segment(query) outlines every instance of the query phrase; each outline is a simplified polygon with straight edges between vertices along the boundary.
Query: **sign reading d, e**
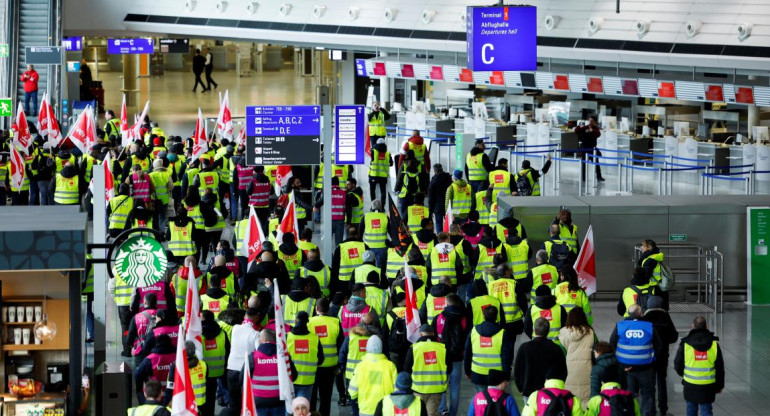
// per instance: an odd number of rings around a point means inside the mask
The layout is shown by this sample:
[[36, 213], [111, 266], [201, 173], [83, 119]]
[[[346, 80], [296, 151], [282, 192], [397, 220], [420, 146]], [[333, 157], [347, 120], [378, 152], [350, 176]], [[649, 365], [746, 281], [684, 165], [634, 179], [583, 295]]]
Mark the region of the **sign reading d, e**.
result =
[[516, 6], [476, 7], [468, 6], [466, 18], [468, 68], [474, 71], [537, 71], [537, 23], [536, 6]]

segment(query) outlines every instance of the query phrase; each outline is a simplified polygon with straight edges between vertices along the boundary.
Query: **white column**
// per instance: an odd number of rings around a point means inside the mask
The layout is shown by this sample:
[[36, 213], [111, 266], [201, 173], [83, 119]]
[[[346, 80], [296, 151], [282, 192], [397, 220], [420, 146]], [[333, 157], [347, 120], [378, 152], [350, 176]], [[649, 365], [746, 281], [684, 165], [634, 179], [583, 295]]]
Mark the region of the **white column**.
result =
[[[392, 101], [390, 95], [390, 78], [386, 77], [380, 78], [380, 94], [378, 98], [380, 103], [383, 108], [389, 108]], [[382, 57], [386, 57], [388, 56], [387, 52], [381, 52], [380, 55]]]
[[759, 110], [757, 106], [752, 104], [753, 105], [748, 105], [748, 132], [751, 137], [752, 134], [752, 130], [754, 126], [759, 126]]

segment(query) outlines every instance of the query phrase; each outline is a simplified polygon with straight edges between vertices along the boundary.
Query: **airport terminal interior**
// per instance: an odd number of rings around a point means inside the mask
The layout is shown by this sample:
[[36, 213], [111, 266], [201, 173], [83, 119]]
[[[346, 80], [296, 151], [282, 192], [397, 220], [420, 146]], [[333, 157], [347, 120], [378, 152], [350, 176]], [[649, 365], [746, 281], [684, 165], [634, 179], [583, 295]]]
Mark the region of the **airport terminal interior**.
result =
[[[770, 402], [770, 149], [770, 4], [745, 0], [579, 0], [536, 1], [522, 5], [478, 1], [230, 0], [0, 0], [0, 415], [134, 415], [248, 415], [274, 415], [367, 416], [546, 415], [550, 407], [542, 391], [573, 394], [572, 415], [765, 415]], [[639, 408], [622, 414], [593, 390], [612, 380]], [[564, 375], [528, 334], [545, 321], [553, 333], [534, 337], [564, 353]], [[491, 409], [481, 391], [503, 384], [514, 405]], [[594, 352], [610, 341], [619, 374], [602, 373]], [[477, 297], [496, 301], [504, 323], [485, 322], [487, 305], [472, 301]], [[565, 342], [585, 318], [586, 311], [594, 340]], [[394, 396], [416, 392], [425, 408], [400, 407]], [[719, 349], [685, 343], [710, 331]], [[463, 310], [462, 330], [449, 332], [449, 311]], [[283, 352], [302, 382], [286, 382]], [[573, 301], [557, 295], [574, 273]], [[646, 301], [637, 320], [624, 318], [631, 305]], [[318, 328], [336, 324], [342, 346]], [[671, 326], [649, 325], [654, 316], [670, 317]], [[642, 350], [654, 359], [634, 361], [624, 357]], [[506, 337], [486, 336], [487, 325], [496, 327]], [[421, 364], [415, 351], [440, 357]], [[678, 337], [658, 345], [666, 328]], [[453, 363], [447, 358], [458, 344], [462, 355]], [[395, 353], [399, 330], [405, 350]]]

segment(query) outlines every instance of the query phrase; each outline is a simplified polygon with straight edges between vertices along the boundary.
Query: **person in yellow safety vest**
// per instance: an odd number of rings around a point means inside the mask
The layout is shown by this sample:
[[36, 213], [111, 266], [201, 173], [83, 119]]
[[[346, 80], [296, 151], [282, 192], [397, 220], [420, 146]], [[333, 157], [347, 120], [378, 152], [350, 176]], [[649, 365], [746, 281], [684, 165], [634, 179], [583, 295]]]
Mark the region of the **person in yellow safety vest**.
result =
[[[208, 414], [207, 408], [211, 407], [213, 409], [215, 403], [207, 403], [207, 389], [208, 367], [205, 361], [198, 358], [196, 354], [196, 347], [194, 341], [185, 341], [185, 349], [190, 379], [193, 389], [195, 399], [195, 403], [202, 415]], [[165, 403], [170, 403], [173, 393], [175, 374], [175, 368], [176, 362], [170, 364], [169, 379], [166, 388]]]
[[69, 162], [71, 165], [76, 166], [78, 165], [78, 159], [75, 155], [71, 154], [68, 149], [61, 149], [55, 156], [55, 170], [54, 174], [60, 173], [66, 163]]
[[134, 203], [134, 207], [130, 213], [129, 213], [127, 222], [128, 224], [127, 229], [135, 228], [157, 229], [154, 220], [154, 212], [150, 209], [148, 209], [144, 201], [135, 199]]
[[[318, 298], [323, 297], [330, 297], [331, 269], [324, 264], [320, 257], [320, 251], [317, 247], [308, 251], [307, 260], [295, 273], [295, 275], [290, 277], [297, 279], [313, 279], [308, 283], [311, 290], [311, 295]], [[320, 292], [321, 293], [314, 293], [314, 289]]]
[[188, 158], [184, 163], [182, 176], [181, 181], [182, 187], [181, 192], [184, 197], [188, 194], [189, 189], [192, 185], [195, 178], [200, 171], [200, 159]]
[[219, 194], [221, 178], [216, 169], [214, 168], [210, 159], [206, 158], [203, 161], [201, 170], [195, 177], [193, 181], [193, 185], [197, 186], [201, 197], [202, 197], [207, 189], [211, 189], [219, 200]]
[[118, 308], [118, 313], [119, 321], [121, 326], [122, 334], [121, 344], [124, 346], [120, 356], [127, 357], [131, 357], [131, 351], [127, 346], [126, 339], [131, 321], [133, 316], [130, 309], [132, 301], [132, 296], [135, 288], [124, 280], [113, 265], [113, 272], [114, 278], [108, 281], [108, 287]]
[[[348, 179], [352, 176], [354, 170], [353, 165], [339, 165], [332, 163], [332, 177], [337, 177], [340, 183], [346, 183]], [[319, 190], [323, 188], [324, 176], [324, 165], [322, 162], [319, 166], [314, 185], [315, 189]], [[334, 155], [332, 155], [332, 161], [334, 161]]]
[[364, 213], [364, 197], [363, 190], [359, 187], [356, 179], [351, 177], [346, 181], [345, 190], [347, 192], [346, 203], [350, 208], [350, 212], [346, 219], [346, 225], [358, 225], [362, 221]]
[[374, 252], [370, 250], [364, 251], [363, 257], [364, 263], [356, 268], [353, 273], [353, 278], [350, 283], [351, 286], [356, 283], [365, 284], [368, 280], [368, 276], [373, 272], [376, 276], [376, 283], [379, 283], [381, 269], [376, 264], [376, 258]]
[[219, 274], [210, 274], [208, 280], [208, 289], [204, 295], [200, 296], [201, 310], [207, 310], [212, 312], [216, 320], [221, 312], [229, 308], [231, 301], [229, 296], [222, 288], [221, 279]]
[[501, 219], [495, 224], [493, 226], [499, 239], [506, 242], [512, 235], [512, 231], [516, 230], [516, 234], [523, 239], [527, 239], [527, 233], [525, 227], [521, 223], [521, 222], [512, 216], [512, 209]]
[[390, 119], [390, 114], [386, 109], [381, 107], [379, 102], [375, 101], [372, 105], [372, 109], [367, 115], [369, 125], [368, 129], [369, 137], [371, 142], [376, 142], [380, 139], [384, 139], [386, 137], [387, 133], [385, 122]]
[[158, 157], [158, 154], [162, 152], [167, 152], [168, 150], [163, 144], [163, 140], [159, 137], [155, 137], [153, 140], [152, 144], [151, 157], [155, 159], [159, 158]]
[[449, 230], [450, 241], [461, 260], [462, 266], [462, 272], [463, 280], [471, 281], [473, 277], [473, 269], [470, 260], [471, 256], [474, 255], [475, 251], [474, 247], [464, 238], [463, 232], [460, 224], [456, 223], [450, 225]]
[[[655, 241], [650, 239], [642, 241], [641, 248], [641, 256], [636, 265], [643, 268], [649, 278], [651, 286], [658, 286], [661, 280], [661, 264], [664, 260], [664, 254], [659, 250]], [[669, 309], [669, 292], [661, 290], [659, 294], [663, 299], [663, 303], [662, 307], [667, 310]]]
[[119, 186], [117, 195], [110, 200], [107, 209], [106, 213], [109, 219], [108, 229], [110, 237], [116, 238], [121, 232], [125, 230], [129, 213], [133, 210], [134, 204], [134, 200], [130, 195], [130, 189], [129, 185], [124, 183]]
[[426, 261], [433, 249], [438, 242], [436, 234], [434, 232], [434, 227], [432, 219], [428, 217], [422, 219], [420, 228], [412, 234], [413, 244], [420, 252]]
[[310, 316], [312, 315], [315, 308], [315, 299], [311, 297], [307, 279], [293, 279], [291, 286], [291, 290], [288, 295], [284, 295], [284, 321], [286, 325], [293, 327], [295, 323], [295, 319], [298, 313], [304, 311]]
[[452, 215], [457, 223], [461, 224], [465, 222], [471, 210], [473, 202], [472, 190], [468, 183], [463, 178], [463, 172], [457, 168], [453, 173], [453, 181], [452, 185], [448, 187], [445, 196], [445, 205], [448, 212], [451, 206]]
[[143, 389], [146, 399], [144, 403], [136, 407], [130, 408], [127, 411], [127, 416], [171, 416], [170, 410], [162, 404], [165, 392], [158, 380], [151, 379], [144, 383]]
[[498, 160], [498, 165], [488, 175], [489, 190], [491, 190], [491, 194], [488, 194], [488, 200], [491, 205], [498, 201], [498, 195], [502, 192], [507, 195], [516, 193], [516, 184], [513, 176], [509, 171], [508, 159], [503, 158]]
[[[494, 166], [485, 152], [485, 145], [483, 138], [476, 139], [475, 145], [471, 150], [466, 157], [465, 170], [465, 174], [472, 189], [475, 196], [481, 191], [485, 191], [488, 186], [484, 186], [488, 178], [489, 172], [493, 170]], [[476, 209], [481, 213], [480, 209]]]
[[370, 198], [372, 200], [376, 199], [376, 188], [380, 187], [380, 200], [385, 202], [387, 183], [390, 170], [393, 165], [393, 159], [390, 153], [387, 149], [385, 138], [372, 139], [370, 135], [370, 142], [373, 143], [370, 153], [371, 160], [368, 173], [369, 180]]
[[628, 307], [634, 304], [647, 304], [647, 300], [652, 296], [660, 296], [661, 292], [657, 286], [651, 284], [649, 279], [645, 270], [638, 266], [634, 271], [629, 286], [622, 291], [621, 296], [617, 305], [617, 312], [619, 316], [628, 317]]
[[197, 251], [195, 242], [201, 237], [202, 231], [195, 228], [195, 221], [187, 216], [187, 210], [180, 210], [176, 217], [169, 218], [168, 228], [166, 230], [166, 239], [168, 243], [168, 249], [173, 256], [172, 260], [178, 264], [182, 263], [185, 257], [192, 255], [196, 255]]
[[488, 384], [487, 376], [490, 370], [497, 370], [510, 375], [512, 365], [515, 340], [510, 340], [510, 334], [500, 325], [496, 322], [499, 312], [497, 307], [491, 305], [483, 310], [484, 320], [481, 324], [475, 325], [466, 341], [464, 365], [465, 374], [477, 388], [486, 388]]
[[555, 223], [550, 225], [549, 230], [549, 239], [543, 242], [541, 248], [545, 250], [548, 254], [550, 264], [554, 265], [557, 269], [562, 267], [564, 265], [569, 265], [573, 264], [576, 258], [576, 254], [571, 251], [567, 242], [561, 238], [559, 225]]
[[272, 187], [273, 185], [274, 187], [276, 178], [278, 165], [264, 165], [264, 173], [269, 179]]
[[82, 158], [80, 162], [79, 170], [82, 174], [83, 179], [85, 183], [90, 183], [91, 178], [93, 170], [93, 166], [101, 164], [101, 161], [96, 157], [99, 156], [99, 151], [94, 149], [89, 154], [85, 154]]
[[420, 309], [420, 315], [421, 321], [432, 325], [436, 317], [447, 307], [446, 297], [451, 293], [456, 291], [455, 287], [448, 276], [441, 276], [440, 282], [430, 287], [425, 302]]
[[394, 291], [397, 294], [405, 294], [406, 290], [406, 285], [405, 276], [411, 276], [413, 289], [415, 291], [418, 310], [423, 308], [427, 295], [427, 287], [425, 282], [420, 279], [419, 271], [417, 271], [420, 266], [410, 266], [405, 269], [403, 268], [398, 271], [398, 275], [397, 284]]
[[330, 414], [332, 393], [338, 367], [338, 354], [344, 340], [339, 319], [329, 315], [330, 301], [326, 298], [321, 298], [316, 303], [316, 316], [311, 317], [308, 324], [308, 329], [319, 338], [324, 359], [317, 369], [313, 397], [317, 397], [321, 414]]
[[530, 269], [525, 280], [522, 282], [530, 291], [531, 303], [534, 303], [535, 293], [536, 288], [543, 284], [547, 285], [551, 289], [555, 288], [558, 283], [558, 269], [548, 263], [548, 253], [544, 250], [538, 250], [535, 256], [536, 266]]
[[435, 339], [435, 330], [432, 325], [424, 324], [419, 329], [419, 338], [408, 350], [404, 364], [404, 370], [411, 373], [413, 379], [412, 388], [414, 392], [426, 405], [427, 410], [429, 415], [437, 415], [442, 396], [447, 391], [448, 375], [452, 369], [452, 362], [447, 361], [447, 351], [445, 345]]
[[130, 150], [130, 156], [127, 160], [123, 167], [122, 177], [127, 179], [130, 175], [134, 165], [139, 165], [141, 170], [145, 172], [145, 173], [149, 173], [150, 169], [150, 165], [151, 161], [149, 156], [141, 149], [136, 145], [136, 144], [132, 144]]
[[408, 208], [414, 204], [416, 195], [421, 192], [421, 182], [423, 179], [419, 169], [418, 163], [414, 160], [410, 160], [407, 164], [406, 170], [400, 173], [397, 178], [395, 184], [394, 191], [399, 198], [399, 212], [405, 220], [408, 216]]
[[573, 253], [578, 254], [580, 247], [580, 243], [578, 240], [578, 227], [572, 222], [571, 211], [567, 209], [560, 209], [559, 214], [554, 220], [553, 223], [558, 225], [560, 229], [559, 235], [560, 239], [566, 242]]
[[527, 306], [526, 293], [526, 288], [518, 287], [517, 282], [513, 279], [512, 270], [507, 264], [502, 264], [497, 267], [497, 272], [498, 278], [488, 284], [488, 294], [500, 300], [505, 321], [504, 327], [510, 333], [515, 343], [515, 337], [523, 332], [523, 317]]
[[296, 314], [294, 321], [294, 325], [287, 337], [287, 347], [289, 355], [297, 370], [297, 377], [294, 381], [294, 391], [296, 397], [306, 397], [309, 401], [312, 395], [313, 387], [316, 382], [316, 373], [319, 365], [323, 364], [324, 358], [323, 347], [319, 337], [309, 327], [309, 315], [306, 311], [301, 311]]
[[354, 269], [363, 264], [363, 255], [365, 251], [369, 250], [369, 246], [360, 240], [357, 227], [350, 226], [347, 230], [347, 239], [337, 246], [333, 255], [331, 270], [332, 274], [330, 285], [330, 290], [332, 294], [339, 292], [347, 292], [350, 283], [348, 282], [352, 279]]
[[446, 233], [440, 233], [438, 236], [438, 244], [434, 247], [429, 256], [426, 265], [429, 276], [429, 286], [438, 284], [442, 277], [448, 277], [453, 285], [457, 285], [459, 277], [463, 276], [463, 263], [454, 246], [450, 242], [450, 236]]
[[425, 195], [422, 193], [417, 193], [414, 197], [414, 204], [408, 207], [407, 212], [407, 225], [411, 233], [417, 233], [421, 228], [422, 220], [426, 218], [430, 219], [430, 213], [428, 209], [424, 204], [425, 200]]
[[474, 203], [472, 208], [476, 210], [479, 214], [479, 223], [483, 225], [490, 225], [490, 205], [487, 198], [487, 190], [482, 190], [474, 193]]
[[404, 144], [400, 153], [399, 166], [403, 166], [405, 160], [407, 155], [413, 156], [414, 160], [418, 161], [418, 170], [422, 173], [427, 173], [431, 165], [430, 160], [430, 151], [421, 135], [419, 130], [413, 130], [412, 135]]
[[539, 416], [544, 414], [548, 406], [544, 402], [549, 400], [555, 400], [560, 397], [564, 397], [569, 408], [564, 416], [583, 416], [583, 405], [579, 397], [573, 395], [569, 390], [565, 389], [565, 384], [564, 380], [556, 378], [549, 378], [545, 380], [544, 387], [534, 392], [528, 396], [528, 400], [522, 412], [522, 416]]
[[[622, 399], [625, 403], [629, 403], [628, 412], [631, 416], [641, 416], [640, 406], [638, 401], [630, 391], [624, 389], [619, 382], [619, 376], [615, 372], [609, 371], [604, 371], [599, 373], [598, 381], [600, 384], [600, 390], [594, 395], [590, 399], [587, 404], [587, 408], [582, 415], [587, 416], [598, 416], [607, 414], [611, 415], [612, 409], [610, 402], [611, 398], [615, 396], [627, 397], [627, 399]], [[621, 405], [624, 409], [627, 406]]]
[[377, 267], [385, 267], [388, 235], [388, 215], [384, 213], [382, 201], [376, 200], [371, 202], [371, 211], [365, 214], [358, 228], [363, 231], [363, 240], [366, 244], [374, 253], [377, 259]]
[[682, 340], [675, 356], [674, 367], [677, 374], [683, 377], [683, 395], [687, 405], [688, 414], [696, 414], [695, 409], [699, 409], [701, 415], [712, 414], [712, 406], [717, 394], [721, 393], [725, 385], [725, 371], [722, 351], [717, 342], [718, 338], [708, 329], [706, 318], [699, 316], [694, 319], [691, 331]]
[[170, 173], [164, 165], [163, 160], [158, 159], [153, 162], [153, 170], [149, 175], [154, 191], [154, 207], [159, 219], [159, 226], [161, 230], [165, 230], [168, 221], [166, 215], [168, 205], [171, 199], [171, 193], [174, 187], [173, 181]]
[[193, 274], [197, 281], [197, 285], [201, 296], [207, 291], [207, 285], [201, 271], [198, 267], [197, 257], [193, 256], [187, 256], [184, 260], [184, 266], [180, 267], [178, 271], [174, 276], [171, 283], [171, 287], [174, 293], [176, 309], [179, 317], [183, 316], [185, 309], [186, 296], [188, 284], [188, 279], [190, 268], [193, 268]]
[[478, 249], [478, 258], [475, 267], [474, 279], [481, 279], [486, 269], [493, 266], [493, 260], [496, 255], [502, 256], [501, 262], [507, 263], [507, 252], [504, 248], [503, 242], [496, 237], [494, 230], [490, 226], [483, 227], [483, 237], [479, 242], [477, 249]]
[[487, 284], [482, 280], [475, 280], [471, 285], [469, 294], [470, 298], [469, 303], [469, 308], [471, 311], [472, 323], [474, 326], [484, 322], [484, 318], [483, 311], [490, 306], [496, 307], [499, 312], [495, 322], [502, 325], [504, 322], [504, 318], [503, 313], [499, 299], [488, 294]]
[[55, 175], [54, 190], [54, 203], [57, 205], [78, 205], [80, 201], [80, 178], [76, 167], [67, 162], [61, 172]]
[[295, 237], [294, 233], [289, 232], [282, 235], [282, 243], [277, 248], [276, 252], [278, 257], [283, 263], [290, 277], [294, 277], [296, 272], [306, 260], [304, 255], [295, 242]]
[[514, 277], [518, 281], [523, 281], [527, 276], [529, 269], [529, 260], [532, 256], [532, 250], [527, 240], [520, 237], [516, 228], [512, 228], [504, 242], [503, 246], [506, 253], [507, 264], [512, 268]]
[[374, 335], [367, 340], [366, 353], [357, 366], [351, 378], [348, 389], [351, 399], [356, 401], [360, 416], [373, 416], [378, 403], [386, 396], [390, 394], [394, 389], [397, 373], [395, 365], [382, 353], [383, 349], [382, 341], [379, 336]]
[[390, 293], [388, 290], [382, 289], [378, 286], [380, 283], [379, 273], [372, 272], [367, 275], [367, 280], [364, 284], [366, 293], [365, 302], [376, 312], [379, 319], [380, 328], [385, 322], [385, 317], [388, 311], [390, 303]]
[[[229, 338], [226, 331], [218, 324], [212, 312], [204, 310], [201, 313], [201, 320], [202, 334], [201, 336], [203, 361], [206, 363], [208, 372], [206, 380], [206, 402], [210, 404], [215, 403], [218, 380], [225, 381], [226, 365], [230, 350], [230, 345]], [[213, 411], [213, 406], [208, 408]], [[205, 412], [203, 416], [208, 416]]]
[[378, 404], [375, 410], [374, 416], [429, 416], [424, 401], [415, 395], [412, 389], [412, 376], [407, 372], [403, 371], [398, 374], [396, 380], [394, 387], [394, 391], [389, 395], [384, 397]]
[[494, 254], [492, 261], [492, 265], [482, 269], [482, 273], [480, 279], [474, 279], [473, 282], [478, 281], [482, 281], [486, 284], [488, 284], [497, 278], [497, 267], [502, 264], [506, 264], [506, 259], [502, 253]]
[[355, 370], [361, 362], [366, 352], [367, 341], [376, 333], [372, 331], [376, 328], [371, 325], [374, 321], [370, 314], [366, 313], [359, 324], [351, 328], [349, 334], [345, 337], [340, 349], [338, 357], [340, 370], [344, 369], [344, 374], [346, 381], [348, 386], [353, 375]]
[[[514, 179], [517, 193], [520, 196], [541, 196], [541, 190], [539, 180], [541, 171], [544, 176], [550, 168], [551, 164], [551, 156], [549, 153], [546, 157], [547, 161], [540, 171], [531, 167], [531, 164], [529, 160], [524, 160], [522, 163], [521, 169]], [[523, 187], [519, 185], [526, 183], [528, 186]], [[522, 179], [521, 184], [519, 182], [520, 177]]]
[[115, 146], [118, 144], [118, 140], [121, 136], [121, 122], [120, 118], [116, 117], [114, 110], [109, 109], [105, 111], [105, 117], [106, 121], [104, 125], [103, 129], [105, 133], [105, 139], [110, 141], [113, 146]]
[[556, 298], [557, 303], [563, 306], [568, 314], [575, 307], [582, 308], [587, 318], [589, 325], [593, 325], [593, 320], [591, 304], [584, 290], [580, 287], [577, 273], [573, 267], [567, 266], [559, 270], [559, 282], [552, 292]]
[[313, 232], [311, 228], [307, 228], [302, 231], [299, 242], [298, 241], [297, 245], [304, 255], [306, 259], [310, 250], [319, 248], [316, 244], [312, 242]]
[[564, 307], [556, 302], [556, 298], [551, 294], [551, 290], [545, 285], [542, 285], [536, 289], [535, 302], [530, 305], [529, 309], [524, 317], [524, 333], [531, 338], [533, 337], [533, 322], [539, 318], [543, 318], [549, 321], [550, 329], [547, 338], [556, 344], [561, 346], [559, 339], [559, 331], [565, 325], [567, 318], [567, 312]]

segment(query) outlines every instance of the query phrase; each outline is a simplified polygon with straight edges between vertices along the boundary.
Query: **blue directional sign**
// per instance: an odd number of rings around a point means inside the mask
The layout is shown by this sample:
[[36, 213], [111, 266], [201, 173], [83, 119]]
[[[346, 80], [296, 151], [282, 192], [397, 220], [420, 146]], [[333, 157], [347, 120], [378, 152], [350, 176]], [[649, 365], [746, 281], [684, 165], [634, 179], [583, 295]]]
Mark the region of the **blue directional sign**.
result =
[[366, 112], [363, 105], [352, 105], [350, 106], [336, 106], [335, 111], [335, 125], [336, 129], [335, 144], [335, 156], [336, 164], [342, 165], [349, 164], [364, 164], [365, 142], [365, 120]]
[[132, 38], [130, 39], [108, 39], [108, 54], [152, 54], [154, 50], [153, 38]]
[[246, 111], [246, 148], [247, 164], [251, 166], [260, 165], [315, 165], [320, 164], [321, 153], [320, 144], [321, 119], [319, 106], [247, 106]]
[[474, 71], [537, 71], [537, 23], [536, 6], [516, 6], [478, 7], [468, 6], [466, 18], [467, 34], [467, 59], [468, 68]]

